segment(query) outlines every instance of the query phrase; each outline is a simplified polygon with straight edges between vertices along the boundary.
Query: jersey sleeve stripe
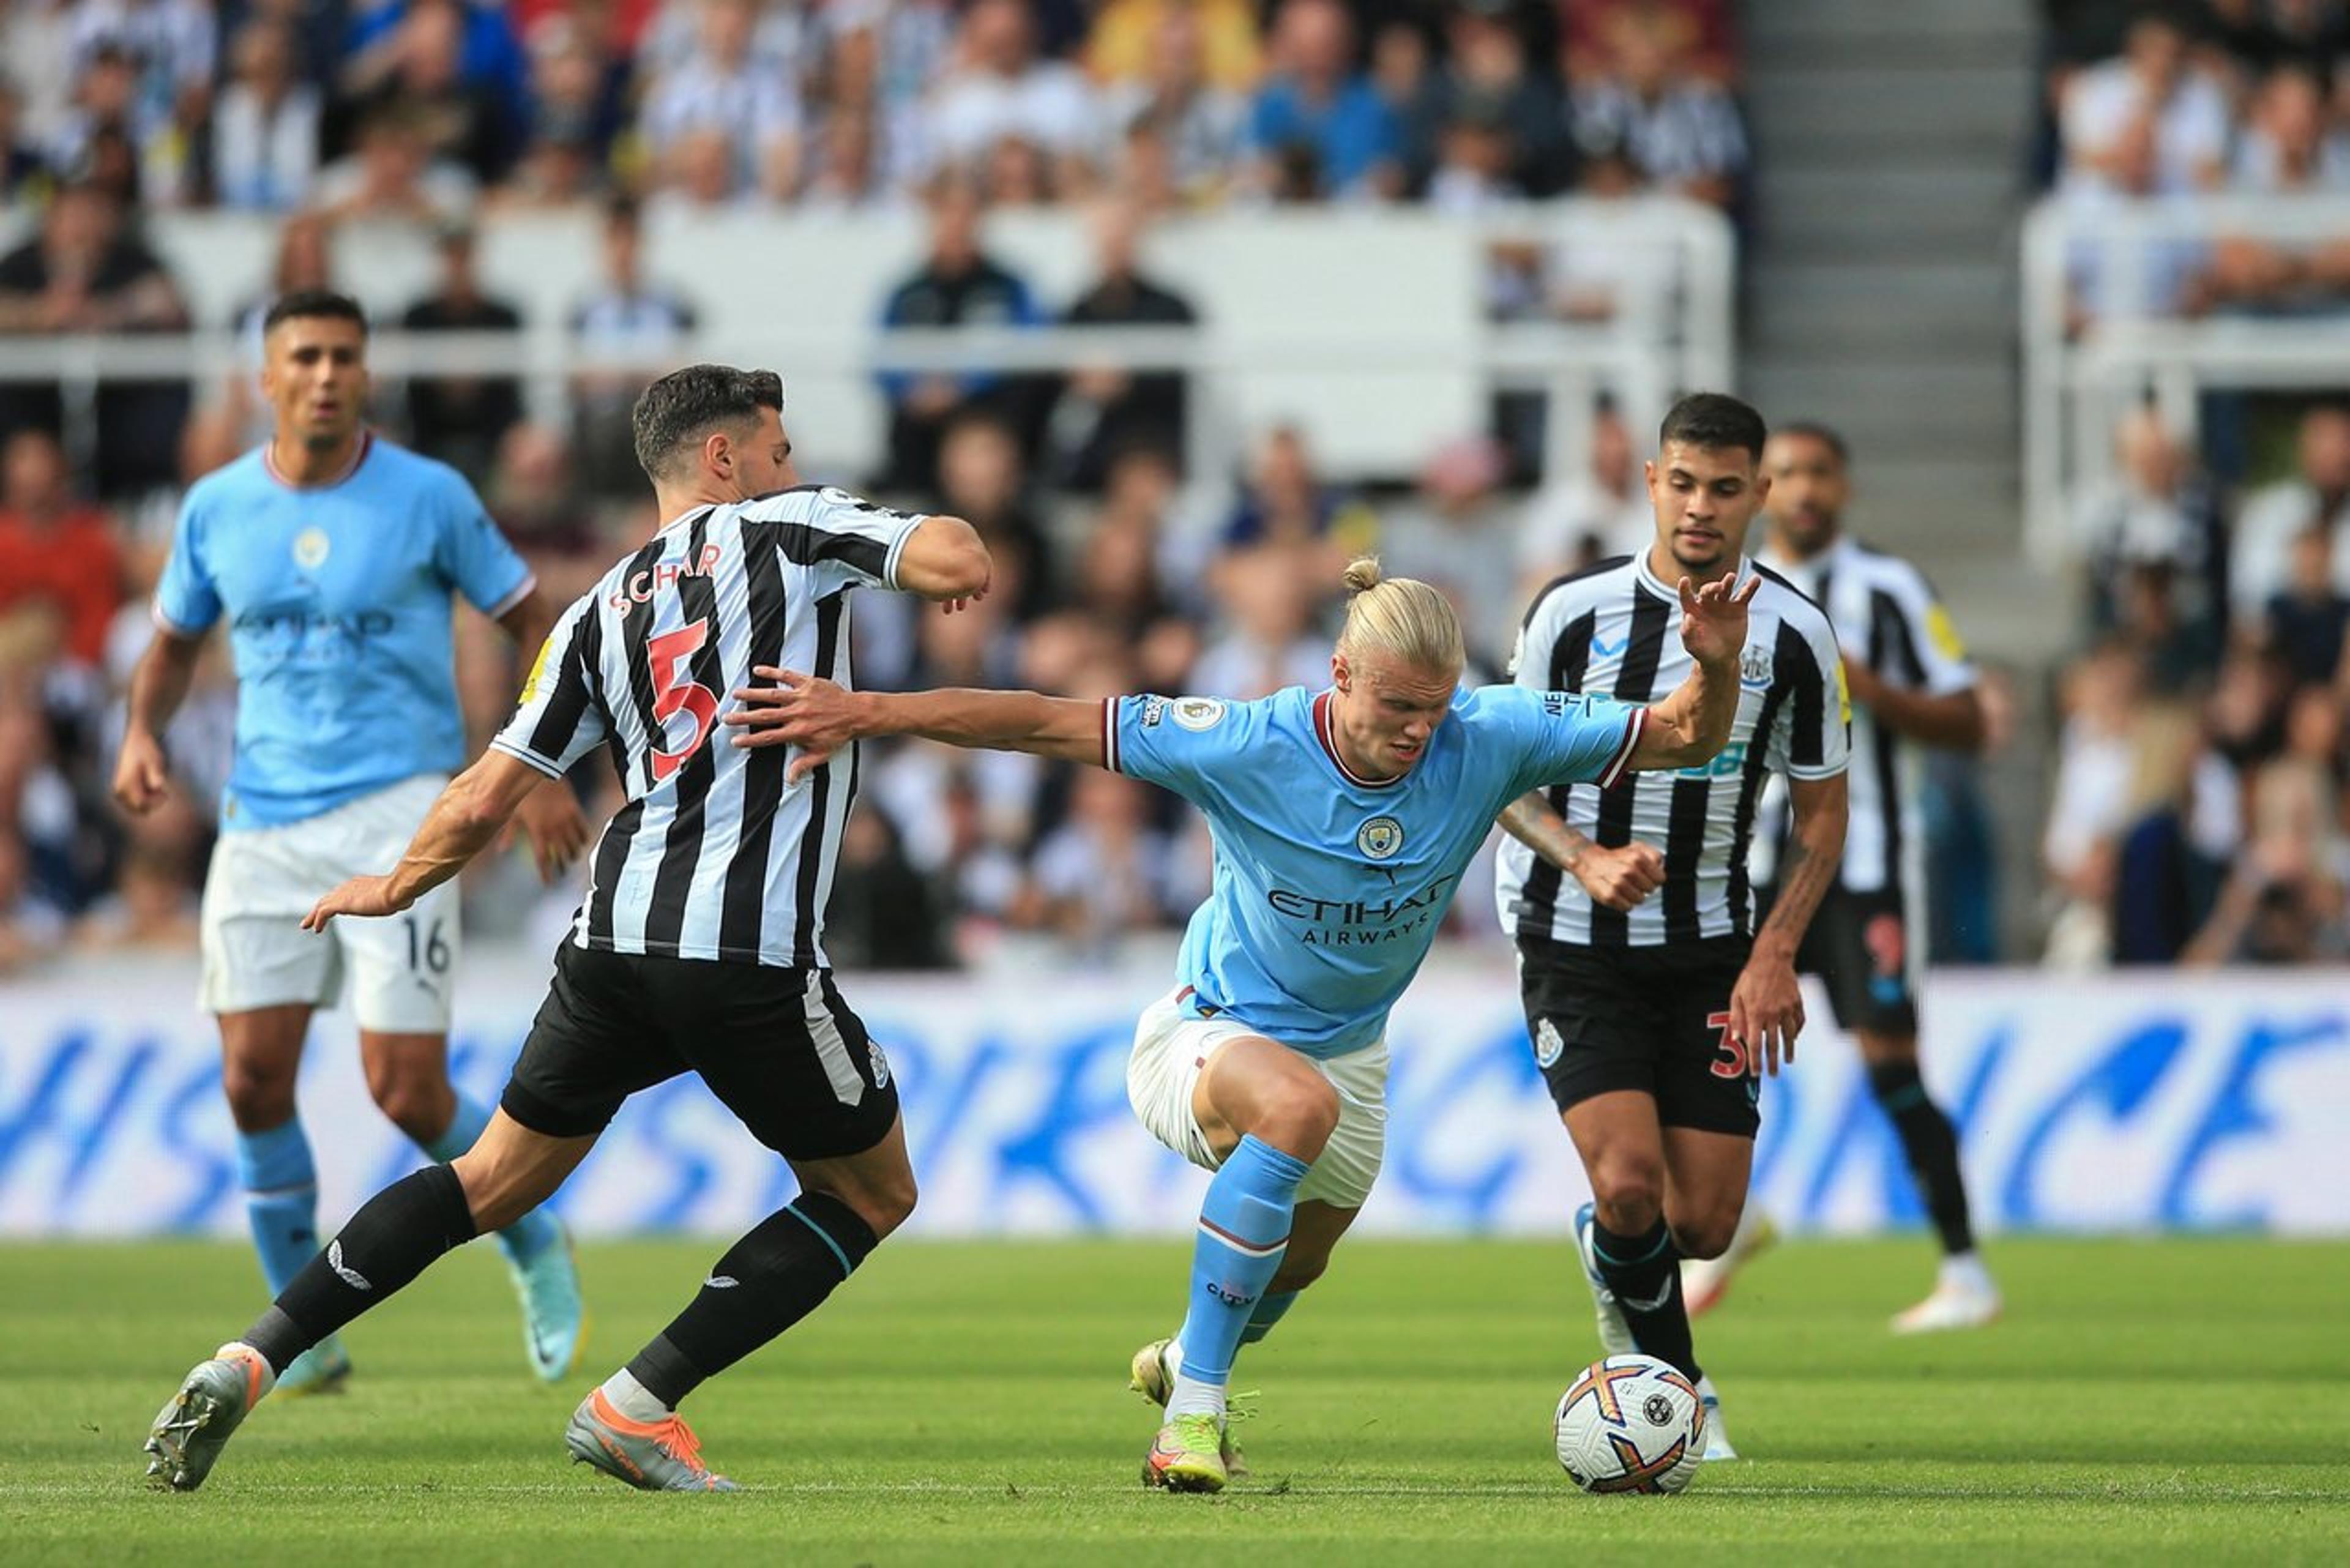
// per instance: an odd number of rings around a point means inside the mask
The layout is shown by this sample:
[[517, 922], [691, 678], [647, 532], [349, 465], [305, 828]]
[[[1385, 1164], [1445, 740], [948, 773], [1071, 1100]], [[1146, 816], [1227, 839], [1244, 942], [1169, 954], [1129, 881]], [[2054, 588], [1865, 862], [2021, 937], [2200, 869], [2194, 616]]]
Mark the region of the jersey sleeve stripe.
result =
[[891, 589], [899, 589], [901, 586], [899, 579], [899, 564], [906, 546], [920, 525], [928, 520], [928, 514], [914, 515], [889, 544], [880, 579]]
[[1118, 710], [1121, 699], [1110, 698], [1103, 701], [1102, 728], [1103, 754], [1106, 768], [1112, 773], [1121, 772], [1118, 743]]
[[551, 778], [562, 778], [564, 771], [556, 762], [534, 753], [526, 745], [500, 734], [489, 742], [489, 749], [506, 754]]
[[1648, 708], [1641, 707], [1631, 710], [1621, 743], [1596, 782], [1601, 789], [1612, 788], [1622, 780], [1628, 770], [1631, 758], [1644, 732], [1648, 714]]
[[183, 625], [167, 613], [159, 601], [151, 601], [150, 609], [151, 621], [161, 631], [183, 640], [194, 640], [203, 637], [211, 630], [210, 626], [193, 627]]
[[537, 588], [538, 581], [535, 572], [525, 571], [521, 582], [505, 596], [484, 612], [492, 619], [500, 619], [526, 600]]

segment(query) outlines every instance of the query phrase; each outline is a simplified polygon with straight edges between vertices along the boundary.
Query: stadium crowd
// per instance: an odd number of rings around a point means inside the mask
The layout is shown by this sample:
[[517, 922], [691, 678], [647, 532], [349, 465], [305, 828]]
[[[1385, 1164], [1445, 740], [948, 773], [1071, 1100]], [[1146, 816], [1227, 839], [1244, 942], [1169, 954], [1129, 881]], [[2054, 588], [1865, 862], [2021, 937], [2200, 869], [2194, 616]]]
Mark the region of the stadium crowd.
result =
[[[2047, 956], [2055, 964], [2336, 961], [2350, 952], [2345, 888], [2350, 881], [2342, 716], [2350, 684], [2343, 653], [2350, 597], [2350, 407], [2205, 396], [2195, 439], [2171, 428], [2150, 404], [2126, 417], [2115, 437], [2113, 480], [2076, 498], [2077, 542], [2086, 563], [2085, 651], [2060, 673], [2056, 779], [2042, 853], [2056, 902]], [[2205, 195], [2278, 200], [2350, 196], [2350, 9], [2334, 0], [2213, 0], [2192, 5], [2051, 0], [2046, 41], [2049, 128], [2043, 174], [2085, 233], [2120, 201], [2174, 205]], [[2205, 240], [2168, 236], [2148, 245], [2136, 294], [2121, 286], [2122, 246], [2077, 244], [2070, 283], [2075, 331], [2127, 309], [2163, 317], [2288, 318], [2350, 313], [2350, 241], [2338, 233], [2296, 241], [2232, 231], [2232, 217]]]
[[[202, 204], [275, 214], [282, 239], [271, 275], [251, 279], [249, 323], [282, 288], [332, 284], [329, 236], [348, 217], [405, 218], [440, 235], [441, 279], [399, 322], [414, 330], [503, 326], [560, 308], [579, 344], [654, 356], [691, 330], [697, 306], [645, 275], [638, 232], [648, 212], [764, 203], [923, 206], [930, 249], [888, 296], [890, 322], [1044, 320], [1048, 307], [983, 247], [985, 213], [1010, 204], [1086, 200], [1098, 206], [1097, 284], [1052, 317], [1151, 325], [1191, 320], [1191, 303], [1137, 268], [1134, 234], [1158, 212], [1225, 202], [1416, 201], [1461, 213], [1500, 196], [1665, 188], [1740, 210], [1748, 162], [1726, 0], [1460, 0], [1438, 6], [1331, 0], [879, 0], [326, 4], [17, 0], [0, 18], [5, 192], [37, 226], [0, 265], [0, 334], [179, 329], [188, 315], [169, 267], [139, 236], [142, 213]], [[870, 685], [1017, 684], [1084, 696], [1142, 688], [1245, 697], [1320, 677], [1340, 561], [1365, 546], [1461, 599], [1480, 671], [1501, 670], [1520, 605], [1543, 579], [1648, 537], [1642, 432], [1601, 411], [1587, 473], [1532, 478], [1517, 448], [1470, 434], [1426, 457], [1415, 485], [1365, 493], [1330, 480], [1296, 429], [1255, 431], [1241, 473], [1186, 474], [1180, 379], [1087, 373], [892, 379], [886, 471], [863, 477], [889, 500], [970, 517], [997, 552], [999, 587], [976, 615], [940, 618], [868, 595], [858, 627], [860, 680]], [[2043, 835], [2052, 962], [2298, 961], [2342, 955], [2349, 867], [2339, 657], [2350, 612], [2350, 414], [2321, 407], [2303, 420], [2293, 475], [2261, 487], [2141, 415], [2121, 433], [2118, 483], [2080, 502], [2086, 651], [2059, 671], [2053, 805]], [[122, 693], [182, 487], [250, 446], [267, 420], [249, 392], [111, 383], [99, 392], [94, 451], [68, 454], [54, 388], [0, 389], [0, 971], [69, 946], [186, 945], [229, 749], [234, 691], [220, 649], [170, 738], [183, 789], [175, 808], [131, 824], [105, 800]], [[844, 855], [831, 941], [842, 963], [965, 962], [1005, 932], [1036, 932], [1076, 962], [1128, 930], [1168, 927], [1198, 899], [1208, 867], [1201, 834], [1166, 798], [1111, 775], [912, 745], [875, 752]], [[2158, 7], [2050, 0], [2047, 173], [2060, 200], [2091, 204], [2144, 190], [2337, 188], [2349, 180], [2344, 5], [2326, 0]], [[624, 436], [635, 379], [580, 375], [567, 427], [534, 421], [511, 379], [428, 378], [380, 388], [380, 428], [463, 470], [556, 598], [572, 597], [653, 522]], [[473, 271], [473, 224], [502, 211], [570, 204], [602, 214], [605, 286], [577, 301], [494, 298]], [[1987, 828], [1969, 763], [1937, 765], [1936, 842], [1950, 867], [1936, 951], [1985, 961], [2025, 950], [1990, 933]], [[2350, 275], [2327, 247], [2287, 257], [2222, 244], [2196, 263], [2181, 309], [2333, 309]], [[468, 883], [477, 919], [550, 941], [573, 892], [539, 895], [512, 856]], [[477, 742], [507, 705], [516, 673], [483, 623], [466, 622], [460, 667]], [[1587, 317], [1593, 298], [1569, 280], [1531, 308]], [[1482, 899], [1463, 899], [1458, 929], [1492, 935]], [[608, 783], [581, 769], [591, 810], [611, 805]]]

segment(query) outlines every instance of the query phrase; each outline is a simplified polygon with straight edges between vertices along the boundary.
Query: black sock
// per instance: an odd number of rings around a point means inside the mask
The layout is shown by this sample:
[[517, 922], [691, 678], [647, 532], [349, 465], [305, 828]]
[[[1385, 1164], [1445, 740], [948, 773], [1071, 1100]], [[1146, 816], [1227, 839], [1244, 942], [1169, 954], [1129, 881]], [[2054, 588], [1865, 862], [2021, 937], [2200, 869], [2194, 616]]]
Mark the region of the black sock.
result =
[[1621, 1236], [1595, 1220], [1591, 1239], [1602, 1277], [1613, 1292], [1640, 1351], [1672, 1365], [1693, 1382], [1702, 1375], [1694, 1356], [1692, 1335], [1679, 1285], [1679, 1254], [1661, 1217], [1647, 1231], [1633, 1237]]
[[1945, 1114], [1929, 1099], [1914, 1060], [1876, 1063], [1867, 1070], [1875, 1097], [1896, 1127], [1913, 1176], [1948, 1256], [1970, 1251], [1974, 1244], [1955, 1130]]
[[641, 1386], [673, 1410], [702, 1380], [714, 1376], [784, 1333], [824, 1301], [879, 1243], [870, 1227], [848, 1206], [826, 1193], [805, 1193], [741, 1238], [720, 1261], [692, 1303], [629, 1363], [627, 1369]]
[[460, 1180], [451, 1167], [436, 1164], [397, 1181], [363, 1204], [328, 1247], [300, 1271], [266, 1313], [241, 1337], [280, 1373], [298, 1355], [406, 1285], [441, 1255], [474, 1237], [477, 1231]]

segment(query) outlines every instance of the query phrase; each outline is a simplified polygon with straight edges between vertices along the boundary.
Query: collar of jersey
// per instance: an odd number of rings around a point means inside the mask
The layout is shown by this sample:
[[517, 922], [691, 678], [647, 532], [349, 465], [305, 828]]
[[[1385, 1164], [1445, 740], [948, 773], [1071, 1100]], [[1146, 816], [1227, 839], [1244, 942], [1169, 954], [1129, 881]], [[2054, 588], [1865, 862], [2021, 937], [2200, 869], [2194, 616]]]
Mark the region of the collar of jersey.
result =
[[[1409, 774], [1384, 780], [1367, 779], [1355, 773], [1343, 759], [1336, 743], [1330, 711], [1333, 690], [1326, 689], [1312, 700], [1312, 726], [1315, 738], [1328, 759], [1345, 781], [1355, 787], [1372, 790], [1390, 789], [1402, 783]], [[1426, 760], [1424, 748], [1421, 762]]]
[[[1635, 557], [1637, 581], [1643, 589], [1677, 606], [1679, 601], [1676, 585], [1664, 582], [1655, 575], [1649, 566], [1649, 551], [1643, 551]], [[1741, 556], [1733, 588], [1742, 588], [1757, 568], [1752, 556]]]
[[337, 488], [349, 481], [362, 467], [370, 454], [374, 440], [371, 431], [363, 426], [351, 460], [346, 468], [329, 479], [312, 484], [300, 484], [285, 475], [274, 461], [274, 443], [265, 443], [261, 450], [265, 474], [284, 489], [298, 492], [321, 492]]
[[692, 507], [660, 526], [653, 536], [658, 538], [681, 526], [689, 524], [694, 519], [714, 512], [717, 508], [716, 504], [704, 503]]

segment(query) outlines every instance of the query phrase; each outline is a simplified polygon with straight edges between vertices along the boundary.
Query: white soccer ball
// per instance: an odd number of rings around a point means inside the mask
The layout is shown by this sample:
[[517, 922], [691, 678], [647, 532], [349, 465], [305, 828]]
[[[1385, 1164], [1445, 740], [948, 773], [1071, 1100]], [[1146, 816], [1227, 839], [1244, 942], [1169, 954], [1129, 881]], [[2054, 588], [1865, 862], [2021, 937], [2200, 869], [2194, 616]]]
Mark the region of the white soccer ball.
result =
[[1556, 1454], [1566, 1473], [1584, 1490], [1596, 1493], [1672, 1493], [1685, 1488], [1699, 1467], [1705, 1446], [1705, 1414], [1699, 1393], [1690, 1379], [1666, 1363], [1641, 1354], [1608, 1355], [1585, 1369], [1560, 1400], [1555, 1419]]

